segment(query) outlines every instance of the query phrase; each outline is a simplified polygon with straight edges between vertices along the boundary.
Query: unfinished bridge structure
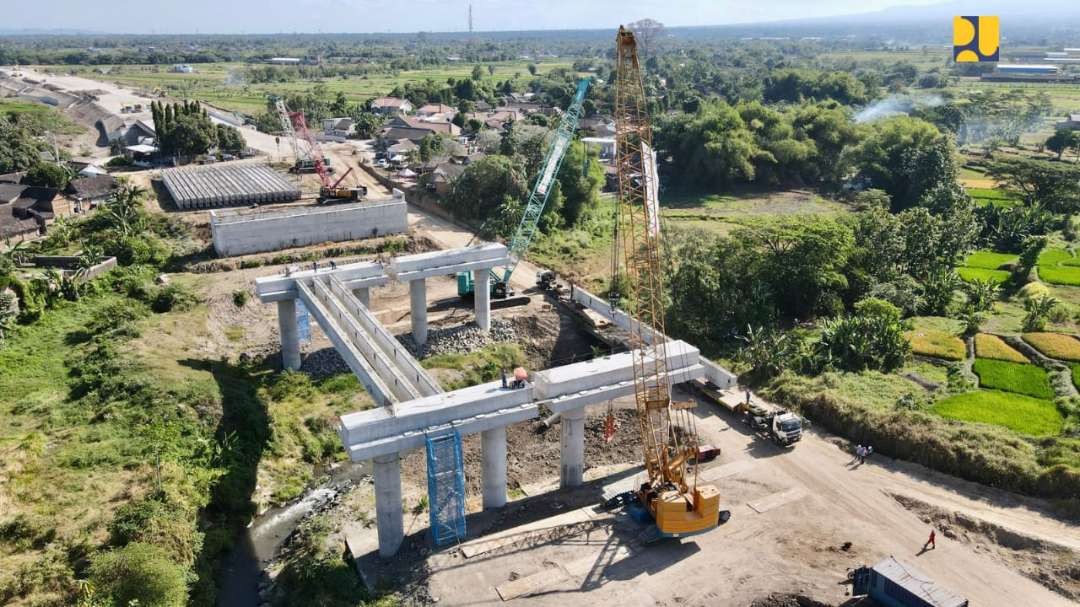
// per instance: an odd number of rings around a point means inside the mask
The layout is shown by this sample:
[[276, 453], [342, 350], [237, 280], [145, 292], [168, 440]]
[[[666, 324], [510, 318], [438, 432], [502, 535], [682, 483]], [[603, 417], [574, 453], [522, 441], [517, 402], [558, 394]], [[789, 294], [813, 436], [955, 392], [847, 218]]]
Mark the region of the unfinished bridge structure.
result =
[[[507, 387], [499, 380], [446, 393], [412, 355], [375, 318], [368, 308], [370, 289], [395, 280], [410, 283], [412, 335], [418, 344], [427, 342], [426, 278], [471, 271], [477, 285], [486, 285], [492, 268], [507, 263], [507, 247], [495, 244], [398, 257], [385, 264], [366, 262], [257, 279], [255, 288], [262, 302], [277, 302], [283, 367], [296, 370], [301, 366], [295, 300], [301, 300], [353, 372], [380, 406], [340, 417], [339, 435], [352, 462], [373, 460], [379, 553], [383, 558], [395, 555], [404, 538], [400, 460], [407, 451], [428, 447], [430, 468], [432, 437], [481, 435], [483, 509], [501, 508], [507, 501], [507, 426], [539, 417], [541, 406], [561, 415], [560, 483], [565, 489], [583, 483], [586, 407], [634, 393], [633, 353], [626, 352], [535, 372], [522, 388]], [[676, 384], [704, 377], [723, 388], [734, 384], [734, 375], [700, 356], [694, 345], [645, 329], [646, 340], [666, 340], [666, 367], [670, 383]], [[573, 289], [573, 300], [624, 329], [631, 329], [636, 320], [585, 290]], [[482, 330], [490, 329], [490, 301], [488, 288], [475, 288], [475, 321]]]

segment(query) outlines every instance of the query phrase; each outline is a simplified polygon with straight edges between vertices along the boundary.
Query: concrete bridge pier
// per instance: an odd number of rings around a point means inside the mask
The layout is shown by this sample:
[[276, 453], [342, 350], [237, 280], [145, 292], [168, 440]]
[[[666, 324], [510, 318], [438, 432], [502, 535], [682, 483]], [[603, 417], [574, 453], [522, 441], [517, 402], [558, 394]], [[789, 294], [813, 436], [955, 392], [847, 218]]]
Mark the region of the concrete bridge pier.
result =
[[370, 308], [370, 288], [365, 287], [363, 288], [354, 289], [353, 293], [362, 305], [367, 308]]
[[295, 299], [284, 299], [277, 302], [280, 340], [281, 344], [282, 365], [285, 370], [299, 370], [301, 366], [299, 336], [298, 334]]
[[475, 320], [477, 325], [484, 331], [489, 331], [491, 322], [490, 317], [490, 269], [481, 268], [473, 271]]
[[492, 509], [504, 507], [507, 501], [507, 455], [506, 426], [481, 431], [483, 487], [483, 509]]
[[374, 457], [374, 475], [377, 527], [380, 558], [389, 558], [396, 554], [404, 538], [399, 453]]
[[426, 344], [428, 331], [426, 291], [426, 283], [424, 278], [410, 280], [409, 286], [410, 292], [410, 300], [411, 308], [410, 313], [413, 339], [418, 346]]
[[561, 450], [560, 487], [569, 488], [580, 486], [583, 482], [584, 454], [584, 433], [585, 407], [580, 407], [562, 412], [560, 426]]

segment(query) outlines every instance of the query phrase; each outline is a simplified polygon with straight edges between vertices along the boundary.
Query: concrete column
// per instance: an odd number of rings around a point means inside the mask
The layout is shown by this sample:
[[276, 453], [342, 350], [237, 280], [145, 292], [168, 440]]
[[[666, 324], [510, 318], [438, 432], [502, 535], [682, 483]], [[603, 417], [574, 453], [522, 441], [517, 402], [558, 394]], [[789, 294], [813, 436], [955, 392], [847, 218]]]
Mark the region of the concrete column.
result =
[[288, 299], [277, 302], [282, 361], [283, 368], [287, 370], [299, 370], [301, 365], [299, 340], [296, 315], [296, 304], [294, 299]]
[[415, 342], [419, 345], [425, 344], [427, 340], [428, 327], [427, 318], [426, 285], [424, 278], [410, 281], [410, 294], [412, 334]]
[[561, 427], [560, 431], [561, 439], [561, 462], [560, 479], [562, 488], [576, 487], [583, 483], [584, 454], [584, 430], [585, 408], [581, 408], [565, 411], [561, 414]]
[[370, 288], [368, 287], [361, 288], [355, 289], [354, 288], [353, 293], [364, 307], [370, 307]]
[[474, 303], [476, 324], [484, 331], [490, 330], [490, 270], [486, 269], [477, 269], [473, 270], [474, 286]]
[[483, 493], [483, 509], [493, 509], [503, 507], [507, 501], [507, 453], [506, 430], [505, 426], [481, 432], [482, 453]]
[[374, 458], [374, 475], [377, 527], [380, 557], [389, 558], [396, 554], [404, 537], [399, 453]]

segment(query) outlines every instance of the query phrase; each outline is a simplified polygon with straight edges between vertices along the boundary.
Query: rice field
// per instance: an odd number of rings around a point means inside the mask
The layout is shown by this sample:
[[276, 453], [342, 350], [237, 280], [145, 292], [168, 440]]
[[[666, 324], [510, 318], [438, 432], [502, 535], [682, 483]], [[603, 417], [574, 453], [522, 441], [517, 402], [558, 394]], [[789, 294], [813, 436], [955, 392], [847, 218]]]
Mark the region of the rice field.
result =
[[1000, 284], [1006, 282], [1010, 276], [1010, 272], [1004, 268], [1018, 260], [1016, 255], [1005, 253], [1000, 253], [988, 250], [979, 250], [972, 253], [964, 260], [963, 265], [957, 267], [957, 272], [963, 280], [970, 281], [980, 280]]
[[988, 359], [1018, 363], [1029, 363], [1028, 359], [1021, 353], [1009, 345], [1002, 339], [995, 335], [984, 333], [980, 333], [975, 336], [974, 340], [976, 356], [981, 359]]
[[930, 329], [916, 329], [905, 333], [911, 345], [914, 354], [954, 361], [964, 360], [966, 353], [965, 343], [954, 334], [945, 331]]
[[981, 387], [1005, 391], [1045, 399], [1053, 399], [1055, 395], [1046, 371], [1035, 365], [979, 358], [974, 361], [973, 370], [979, 377]]
[[1048, 248], [1041, 253], [1038, 260], [1038, 273], [1040, 280], [1053, 284], [1073, 286], [1080, 286], [1080, 261], [1069, 250], [1058, 248]]
[[1021, 203], [1021, 200], [1011, 193], [999, 189], [983, 187], [967, 187], [965, 191], [970, 195], [977, 206], [992, 206], [1005, 208], [1014, 206]]
[[1063, 426], [1063, 418], [1052, 401], [1003, 391], [982, 389], [975, 391], [948, 397], [937, 402], [932, 408], [935, 413], [949, 419], [990, 424], [1005, 427], [1029, 436], [1053, 436], [1061, 433]]
[[1042, 354], [1048, 357], [1060, 360], [1080, 362], [1080, 340], [1073, 336], [1059, 333], [1023, 333], [1023, 340], [1031, 345]]

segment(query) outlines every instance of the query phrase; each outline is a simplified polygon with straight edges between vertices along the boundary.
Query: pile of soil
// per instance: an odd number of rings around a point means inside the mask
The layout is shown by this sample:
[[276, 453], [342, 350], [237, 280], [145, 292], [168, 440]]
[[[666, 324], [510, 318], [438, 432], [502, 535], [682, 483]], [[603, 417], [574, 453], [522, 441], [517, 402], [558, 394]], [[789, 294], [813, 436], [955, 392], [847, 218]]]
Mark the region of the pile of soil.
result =
[[[560, 428], [558, 423], [546, 431], [538, 420], [511, 425], [507, 428], [508, 484], [510, 488], [518, 488], [544, 480], [558, 477], [560, 469]], [[605, 442], [603, 437], [606, 414], [587, 416], [585, 424], [585, 469], [615, 464], [637, 463], [642, 460], [636, 410], [615, 410], [616, 432], [611, 442]], [[462, 441], [467, 495], [474, 496], [482, 495], [482, 455], [479, 435], [468, 435]], [[402, 475], [405, 483], [426, 488], [426, 463], [424, 450], [416, 450], [409, 453], [402, 461]]]
[[802, 595], [790, 594], [773, 594], [763, 598], [756, 599], [751, 603], [751, 607], [830, 607], [829, 604], [818, 601]]

